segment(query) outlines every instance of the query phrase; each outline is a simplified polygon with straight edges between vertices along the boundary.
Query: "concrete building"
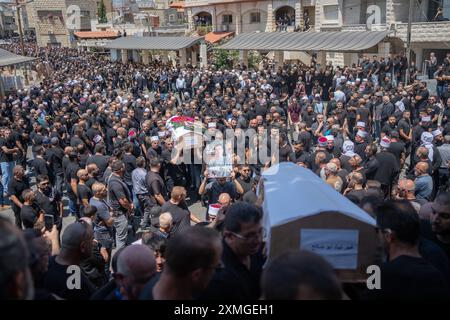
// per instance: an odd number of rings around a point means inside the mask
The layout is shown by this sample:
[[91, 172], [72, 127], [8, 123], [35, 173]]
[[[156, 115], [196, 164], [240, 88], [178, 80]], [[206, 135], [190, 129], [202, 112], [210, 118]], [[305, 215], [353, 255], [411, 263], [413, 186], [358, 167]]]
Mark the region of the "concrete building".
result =
[[17, 28], [15, 20], [15, 12], [10, 4], [4, 3], [0, 3], [0, 38], [8, 38], [12, 37], [15, 32], [17, 32]]
[[72, 33], [79, 31], [91, 31], [91, 20], [97, 19], [97, 5], [95, 0], [35, 0], [27, 5], [30, 7], [29, 14], [30, 25], [35, 28], [37, 42], [39, 46], [52, 46], [73, 47], [77, 44]]
[[139, 8], [139, 12], [146, 14], [155, 15], [159, 17], [160, 27], [180, 26], [184, 24], [185, 18], [184, 14], [184, 10], [178, 10], [175, 8], [171, 8], [170, 5], [172, 1], [170, 0], [142, 0], [136, 2]]
[[[353, 31], [372, 30], [377, 31], [390, 30], [392, 36], [398, 37], [406, 43], [406, 36], [408, 17], [409, 0], [264, 0], [257, 1], [235, 0], [185, 0], [184, 3], [189, 29], [194, 31], [198, 28], [210, 27], [212, 31], [231, 31], [237, 34], [257, 31], [264, 32], [272, 32], [277, 30], [277, 21], [284, 18], [287, 22], [286, 31], [293, 31], [296, 26], [304, 29], [305, 23], [310, 27], [310, 31]], [[434, 51], [439, 59], [450, 49], [450, 21], [433, 21], [435, 17], [438, 6], [442, 6], [444, 11], [443, 18], [450, 18], [450, 0], [422, 0], [413, 2], [412, 41], [412, 55], [419, 69], [430, 51]], [[326, 58], [338, 64], [344, 64], [344, 58], [341, 53], [329, 53]], [[381, 44], [378, 51], [385, 54], [390, 52], [390, 48]], [[357, 53], [345, 61], [357, 62]]]

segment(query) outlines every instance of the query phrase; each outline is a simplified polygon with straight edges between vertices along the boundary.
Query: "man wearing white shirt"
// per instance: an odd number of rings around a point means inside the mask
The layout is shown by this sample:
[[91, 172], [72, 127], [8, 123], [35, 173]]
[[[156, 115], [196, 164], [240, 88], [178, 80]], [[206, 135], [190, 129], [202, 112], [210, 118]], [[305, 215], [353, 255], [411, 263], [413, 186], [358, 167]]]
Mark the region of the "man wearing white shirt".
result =
[[182, 74], [180, 74], [176, 81], [176, 88], [179, 94], [181, 100], [185, 99], [183, 94], [186, 87], [186, 82]]

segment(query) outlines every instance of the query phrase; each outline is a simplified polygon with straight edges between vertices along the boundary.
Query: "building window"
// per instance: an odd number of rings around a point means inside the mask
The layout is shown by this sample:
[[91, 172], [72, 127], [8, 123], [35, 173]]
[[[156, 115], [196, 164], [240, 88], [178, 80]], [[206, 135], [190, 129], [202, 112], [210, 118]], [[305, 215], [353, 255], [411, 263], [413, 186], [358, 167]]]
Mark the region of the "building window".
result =
[[232, 24], [232, 15], [223, 15], [223, 19], [222, 20], [223, 24]]
[[261, 21], [261, 16], [260, 12], [252, 12], [254, 13], [250, 13], [250, 23], [260, 23]]
[[172, 22], [175, 20], [175, 15], [174, 14], [170, 14], [169, 17], [169, 21]]
[[337, 21], [338, 19], [338, 5], [326, 5], [328, 6], [323, 6], [324, 20]]
[[177, 20], [183, 20], [184, 18], [184, 13], [182, 12], [178, 12], [177, 15]]

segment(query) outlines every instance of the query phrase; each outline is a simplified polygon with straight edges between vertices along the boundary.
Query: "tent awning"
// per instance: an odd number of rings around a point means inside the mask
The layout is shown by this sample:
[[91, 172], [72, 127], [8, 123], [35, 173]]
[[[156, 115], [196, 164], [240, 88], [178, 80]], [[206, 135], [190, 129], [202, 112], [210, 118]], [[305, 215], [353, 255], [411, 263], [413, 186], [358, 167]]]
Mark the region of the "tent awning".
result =
[[324, 212], [339, 212], [350, 217], [366, 223], [375, 227], [375, 221], [372, 217], [349, 200], [331, 187], [310, 170], [298, 166], [292, 163], [283, 162], [270, 168], [263, 172], [264, 184], [264, 209], [266, 217], [266, 221], [272, 227], [284, 224], [301, 218], [318, 214]]
[[117, 38], [118, 36], [117, 32], [113, 31], [81, 31], [79, 32], [75, 32], [74, 34], [77, 38], [84, 39], [93, 39], [112, 38]]
[[201, 41], [202, 37], [136, 37], [131, 36], [127, 37], [123, 37], [113, 40], [104, 47], [111, 49], [127, 49], [150, 50], [178, 50], [190, 47]]
[[258, 32], [241, 34], [219, 47], [219, 49], [232, 50], [251, 50], [272, 51], [276, 50], [283, 51], [304, 51], [355, 52], [370, 48], [383, 41], [388, 35], [390, 31], [353, 31], [349, 32]]
[[209, 32], [209, 33], [205, 35], [205, 40], [210, 43], [215, 43], [225, 38], [234, 34], [234, 32]]
[[35, 57], [28, 57], [20, 55], [18, 55], [3, 49], [0, 49], [0, 67], [25, 63], [30, 62], [36, 59]]

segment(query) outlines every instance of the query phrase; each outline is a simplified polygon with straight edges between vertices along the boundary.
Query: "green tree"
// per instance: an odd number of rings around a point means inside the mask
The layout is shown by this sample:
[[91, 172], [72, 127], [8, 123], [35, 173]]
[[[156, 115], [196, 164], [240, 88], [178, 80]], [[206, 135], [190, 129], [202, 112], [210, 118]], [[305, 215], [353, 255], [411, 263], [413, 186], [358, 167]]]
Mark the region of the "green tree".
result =
[[106, 10], [106, 8], [103, 0], [101, 0], [100, 4], [99, 2], [98, 13], [98, 22], [101, 23], [107, 23]]

